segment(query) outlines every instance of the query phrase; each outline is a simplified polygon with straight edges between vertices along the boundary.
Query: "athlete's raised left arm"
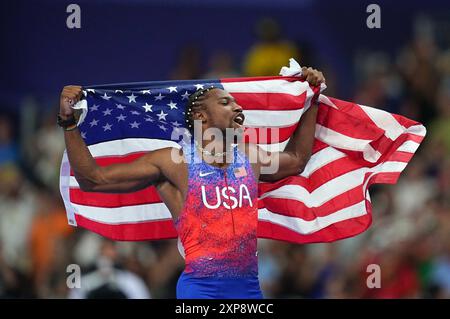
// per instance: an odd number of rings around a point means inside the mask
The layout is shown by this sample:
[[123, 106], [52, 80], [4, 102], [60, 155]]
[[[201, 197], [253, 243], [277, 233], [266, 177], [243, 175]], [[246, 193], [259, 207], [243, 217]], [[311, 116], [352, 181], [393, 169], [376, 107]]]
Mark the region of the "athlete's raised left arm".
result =
[[[318, 107], [316, 103], [314, 103], [303, 115], [300, 122], [285, 148], [283, 152], [266, 152], [258, 146], [258, 155], [260, 171], [259, 180], [273, 182], [289, 176], [300, 174], [304, 169], [311, 156], [314, 139]], [[311, 85], [315, 86], [325, 82], [325, 78], [321, 72], [311, 68], [303, 68], [303, 76]]]

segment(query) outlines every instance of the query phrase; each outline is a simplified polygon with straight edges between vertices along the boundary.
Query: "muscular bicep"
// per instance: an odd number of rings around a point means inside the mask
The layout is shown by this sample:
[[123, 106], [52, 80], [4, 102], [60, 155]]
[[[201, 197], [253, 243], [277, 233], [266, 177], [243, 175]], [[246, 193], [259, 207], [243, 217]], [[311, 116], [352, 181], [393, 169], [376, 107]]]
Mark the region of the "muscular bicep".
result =
[[303, 159], [299, 158], [295, 153], [291, 152], [272, 152], [266, 151], [257, 145], [258, 158], [259, 174], [259, 180], [267, 182], [274, 182], [289, 176], [295, 176], [299, 174], [303, 171], [304, 165]]
[[162, 178], [161, 169], [159, 165], [161, 154], [158, 151], [150, 152], [128, 163], [120, 163], [97, 167], [93, 180], [84, 180], [75, 176], [80, 185], [81, 189], [90, 192], [102, 192], [117, 193], [137, 191], [146, 187], [154, 183]]

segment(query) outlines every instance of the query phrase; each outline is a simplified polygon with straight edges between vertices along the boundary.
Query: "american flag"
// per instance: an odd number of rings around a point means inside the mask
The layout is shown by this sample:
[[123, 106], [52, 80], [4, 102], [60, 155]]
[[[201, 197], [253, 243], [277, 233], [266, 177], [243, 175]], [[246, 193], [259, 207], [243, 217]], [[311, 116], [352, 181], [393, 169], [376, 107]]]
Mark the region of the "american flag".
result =
[[245, 167], [239, 167], [234, 170], [234, 176], [238, 178], [247, 176], [247, 173]]
[[[395, 183], [427, 133], [424, 126], [412, 120], [374, 108], [319, 95], [319, 106], [313, 154], [304, 171], [299, 176], [292, 176], [273, 183], [259, 183], [258, 237], [274, 239], [297, 243], [328, 242], [357, 235], [369, 227], [372, 219], [369, 186], [375, 183]], [[319, 87], [312, 88], [297, 77], [258, 77], [196, 81], [179, 81], [118, 84], [84, 87], [87, 111], [79, 129], [91, 153], [99, 165], [130, 162], [149, 151], [171, 146], [180, 147], [177, 140], [171, 140], [172, 134], [183, 136], [186, 104], [189, 95], [199, 88], [214, 86], [227, 90], [243, 108], [247, 127], [263, 131], [269, 135], [270, 144], [256, 137], [247, 137], [248, 141], [257, 143], [267, 150], [283, 150], [304, 112], [310, 107], [312, 98], [321, 92]], [[69, 224], [80, 226], [115, 240], [151, 240], [177, 237], [170, 213], [153, 186], [133, 193], [121, 194], [89, 193], [81, 191], [71, 169], [65, 153], [61, 165], [60, 190], [65, 203]]]

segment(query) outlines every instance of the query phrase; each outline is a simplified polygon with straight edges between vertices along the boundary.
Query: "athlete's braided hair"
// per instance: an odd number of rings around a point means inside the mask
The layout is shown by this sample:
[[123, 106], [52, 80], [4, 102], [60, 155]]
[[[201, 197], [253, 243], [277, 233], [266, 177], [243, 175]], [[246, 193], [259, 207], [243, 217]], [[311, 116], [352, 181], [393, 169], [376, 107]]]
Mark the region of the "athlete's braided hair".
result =
[[194, 122], [193, 117], [192, 119], [193, 111], [199, 109], [205, 105], [201, 102], [205, 100], [205, 94], [211, 90], [216, 88], [218, 87], [211, 86], [210, 87], [197, 90], [188, 97], [188, 102], [185, 114], [186, 122], [186, 126], [190, 132], [191, 131], [193, 130]]

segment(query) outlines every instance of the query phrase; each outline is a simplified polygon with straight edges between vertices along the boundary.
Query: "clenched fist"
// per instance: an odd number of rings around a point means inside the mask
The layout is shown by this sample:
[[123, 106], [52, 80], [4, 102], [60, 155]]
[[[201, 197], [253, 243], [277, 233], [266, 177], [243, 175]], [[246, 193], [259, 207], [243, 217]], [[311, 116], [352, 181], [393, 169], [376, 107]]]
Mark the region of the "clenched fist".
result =
[[82, 87], [74, 85], [69, 85], [64, 87], [61, 93], [60, 100], [60, 115], [63, 120], [70, 118], [74, 115], [75, 110], [72, 107], [81, 99], [82, 95]]
[[321, 83], [325, 83], [325, 78], [322, 72], [319, 71], [310, 67], [303, 67], [302, 70], [302, 77], [310, 84], [314, 86], [320, 85]]

